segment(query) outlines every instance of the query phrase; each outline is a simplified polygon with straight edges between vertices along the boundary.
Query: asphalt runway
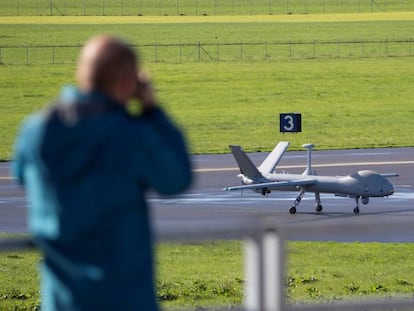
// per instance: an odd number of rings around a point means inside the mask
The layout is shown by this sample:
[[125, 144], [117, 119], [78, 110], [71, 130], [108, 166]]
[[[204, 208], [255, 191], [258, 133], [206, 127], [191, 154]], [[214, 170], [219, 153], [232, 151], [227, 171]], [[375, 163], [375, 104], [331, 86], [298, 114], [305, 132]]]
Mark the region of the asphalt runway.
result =
[[[369, 169], [382, 173], [399, 173], [399, 177], [390, 179], [395, 187], [395, 194], [387, 198], [371, 198], [368, 205], [361, 205], [359, 215], [354, 215], [355, 200], [326, 194], [321, 194], [323, 213], [317, 213], [314, 208], [314, 197], [312, 193], [306, 194], [299, 206], [297, 214], [291, 216], [288, 210], [297, 196], [297, 192], [273, 192], [265, 197], [251, 191], [237, 192], [228, 192], [221, 189], [227, 186], [239, 185], [240, 181], [237, 175], [239, 171], [231, 154], [215, 155], [199, 155], [193, 157], [195, 181], [191, 189], [182, 195], [171, 197], [161, 197], [152, 193], [148, 195], [151, 206], [155, 228], [166, 226], [195, 226], [207, 223], [224, 223], [235, 220], [246, 221], [263, 217], [270, 218], [280, 226], [292, 228], [289, 239], [300, 240], [370, 241], [389, 242], [414, 242], [414, 230], [405, 230], [414, 226], [414, 148], [390, 148], [388, 149], [373, 149], [322, 151], [314, 150], [312, 160], [314, 170], [320, 175], [347, 175], [359, 170]], [[27, 204], [22, 191], [9, 176], [10, 163], [0, 163], [0, 232], [26, 232], [26, 220]], [[278, 172], [302, 173], [306, 166], [306, 151], [286, 152], [278, 167]], [[259, 164], [266, 157], [267, 153], [249, 153], [254, 163]], [[311, 236], [300, 228], [314, 231]]]

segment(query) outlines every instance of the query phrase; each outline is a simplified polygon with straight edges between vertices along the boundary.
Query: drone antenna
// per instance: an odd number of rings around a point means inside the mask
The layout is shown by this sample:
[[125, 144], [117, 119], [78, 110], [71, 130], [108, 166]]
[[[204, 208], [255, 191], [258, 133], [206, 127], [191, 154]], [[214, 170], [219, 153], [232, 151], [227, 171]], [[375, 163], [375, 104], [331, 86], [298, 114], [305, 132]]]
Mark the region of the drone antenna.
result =
[[307, 149], [307, 167], [303, 174], [304, 175], [313, 175], [311, 160], [311, 155], [313, 147], [314, 149], [314, 144], [304, 144], [303, 147]]

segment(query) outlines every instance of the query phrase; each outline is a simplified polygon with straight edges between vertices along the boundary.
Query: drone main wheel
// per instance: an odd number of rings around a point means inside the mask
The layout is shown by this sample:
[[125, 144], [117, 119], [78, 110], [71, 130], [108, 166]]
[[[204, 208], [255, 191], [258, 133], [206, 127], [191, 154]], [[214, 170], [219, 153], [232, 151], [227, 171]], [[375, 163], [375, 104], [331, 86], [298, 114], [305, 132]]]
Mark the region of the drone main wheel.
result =
[[358, 215], [360, 211], [359, 208], [360, 207], [355, 207], [353, 211], [354, 211], [354, 214]]
[[296, 206], [295, 208], [294, 206], [289, 209], [290, 214], [295, 214], [296, 212]]
[[321, 212], [323, 209], [322, 205], [317, 205], [316, 207], [316, 211], [319, 212]]

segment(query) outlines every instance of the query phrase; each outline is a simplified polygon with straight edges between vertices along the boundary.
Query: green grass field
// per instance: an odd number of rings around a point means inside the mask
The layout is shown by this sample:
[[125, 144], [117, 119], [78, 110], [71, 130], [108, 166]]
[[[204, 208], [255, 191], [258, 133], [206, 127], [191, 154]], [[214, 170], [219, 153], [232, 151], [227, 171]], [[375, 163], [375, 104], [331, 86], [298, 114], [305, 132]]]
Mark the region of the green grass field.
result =
[[148, 0], [122, 0], [118, 1], [108, 0], [58, 0], [48, 1], [28, 0], [24, 1], [14, 0], [10, 1], [0, 0], [0, 15], [93, 15], [162, 15], [227, 15], [298, 14], [333, 13], [344, 12], [352, 13], [359, 12], [385, 12], [414, 10], [414, 3], [410, 0], [290, 0], [205, 0], [201, 1], [195, 0], [160, 0], [156, 1]]
[[[412, 296], [414, 289], [414, 244], [313, 242], [288, 242], [287, 274], [285, 279], [287, 302], [292, 303], [317, 303], [366, 298], [385, 298], [393, 296]], [[184, 245], [172, 243], [163, 243], [157, 247], [157, 296], [164, 309], [178, 309], [219, 306], [224, 307], [241, 305], [243, 301], [244, 274], [243, 269], [243, 248], [240, 242], [231, 241]], [[37, 270], [40, 257], [36, 252], [8, 252], [0, 255], [0, 310], [38, 310], [40, 299], [38, 286], [39, 278]]]
[[[198, 61], [165, 57], [162, 50], [157, 51], [160, 61], [152, 62], [154, 49], [142, 50], [145, 65], [153, 74], [160, 99], [188, 135], [193, 153], [227, 152], [227, 144], [241, 144], [248, 150], [270, 150], [279, 139], [291, 140], [293, 149], [299, 148], [302, 143], [312, 141], [321, 149], [413, 146], [414, 95], [413, 82], [414, 64], [411, 57], [379, 57], [365, 45], [366, 53], [375, 57], [312, 58], [302, 56], [255, 60], [249, 58], [224, 61]], [[81, 44], [90, 36], [97, 33], [108, 33], [120, 35], [137, 44], [163, 43], [264, 42], [280, 41], [345, 40], [377, 40], [409, 38], [414, 31], [414, 14], [409, 13], [312, 15], [294, 16], [277, 16], [227, 17], [212, 17], [212, 22], [207, 22], [204, 17], [184, 17], [187, 22], [181, 22], [181, 17], [154, 17], [142, 22], [115, 17], [92, 19], [92, 25], [88, 17], [66, 17], [54, 18], [50, 25], [50, 17], [22, 17], [16, 18], [0, 17], [0, 46], [23, 45], [68, 45]], [[0, 108], [1, 133], [0, 159], [10, 159], [13, 140], [21, 120], [29, 113], [35, 111], [57, 95], [62, 84], [73, 83], [76, 56], [80, 48], [72, 48], [71, 52], [55, 57], [67, 58], [68, 64], [0, 65], [0, 102], [4, 103]], [[278, 131], [278, 113], [291, 111], [303, 113], [303, 132], [293, 136], [282, 136]], [[362, 46], [358, 45], [353, 48], [360, 51]], [[220, 54], [226, 53], [223, 47]], [[249, 53], [246, 46], [245, 55]]]
[[169, 44], [175, 43], [258, 42], [291, 41], [338, 41], [400, 39], [411, 39], [414, 28], [414, 12], [405, 12], [360, 14], [329, 14], [274, 16], [227, 16], [205, 17], [201, 16], [167, 17], [19, 17], [0, 17], [0, 46], [21, 45], [58, 45], [83, 44], [87, 38], [98, 33], [107, 33], [119, 35], [139, 45], [144, 44], [162, 43]]
[[[337, 45], [326, 45], [313, 57], [313, 46], [302, 47], [312, 49], [294, 51], [294, 57], [282, 56], [254, 58], [248, 55], [264, 55], [264, 50], [251, 51], [246, 47], [244, 58], [240, 59], [240, 47], [219, 50], [224, 60], [177, 58], [178, 51], [157, 49], [157, 62], [154, 61], [154, 48], [139, 48], [145, 65], [152, 73], [160, 100], [188, 135], [193, 153], [228, 152], [227, 144], [242, 144], [247, 151], [269, 151], [279, 139], [290, 140], [294, 150], [306, 142], [312, 142], [322, 149], [414, 146], [414, 64], [412, 56], [395, 57], [400, 49], [411, 51], [411, 46], [359, 45], [341, 48], [341, 57], [326, 56], [337, 53]], [[412, 38], [414, 27], [414, 12], [359, 14], [221, 16], [103, 17], [0, 17], [0, 159], [11, 159], [13, 140], [20, 123], [28, 114], [38, 110], [57, 95], [62, 84], [74, 83], [75, 60], [81, 44], [90, 36], [99, 33], [119, 35], [138, 45], [195, 43], [212, 44], [210, 54], [215, 54], [214, 43], [257, 42], [286, 42], [390, 40], [406, 40]], [[291, 242], [289, 246], [289, 267], [286, 280], [289, 302], [315, 301], [322, 302], [374, 295], [412, 294], [414, 287], [413, 246], [409, 244]], [[186, 246], [164, 245], [158, 248], [158, 295], [164, 305], [172, 308], [190, 306], [234, 305], [241, 303], [243, 282], [242, 249], [237, 241]], [[12, 252], [0, 255], [0, 310], [36, 310], [39, 304], [38, 279], [36, 268], [39, 258], [37, 254]], [[282, 112], [302, 112], [303, 133], [283, 136], [279, 132], [278, 115]], [[71, 45], [69, 49], [55, 49], [56, 64], [50, 64], [51, 53], [27, 51], [26, 46]], [[5, 11], [5, 1], [0, 0], [0, 15], [30, 13], [22, 8], [7, 4], [12, 11]], [[1, 65], [14, 56], [21, 65]], [[60, 2], [54, 1], [57, 8], [51, 8], [55, 15], [62, 7]], [[289, 5], [303, 5], [305, 1], [291, 0]], [[389, 12], [396, 1], [387, 0]], [[33, 6], [38, 12], [30, 15], [48, 14]], [[411, 1], [398, 1], [405, 8]], [[377, 10], [386, 2], [377, 1]], [[261, 10], [268, 9], [267, 2], [262, 4]], [[234, 15], [242, 14], [234, 9]]]
[[[153, 64], [149, 66], [154, 76], [160, 99], [185, 131], [191, 142], [191, 148], [194, 153], [227, 152], [227, 144], [241, 144], [248, 150], [270, 150], [278, 140], [291, 140], [293, 148], [299, 148], [304, 142], [312, 142], [323, 149], [414, 146], [414, 122], [413, 83], [414, 69], [411, 58], [386, 58], [381, 59], [335, 60], [299, 60], [288, 62], [226, 62], [217, 64], [203, 63], [175, 64]], [[6, 79], [0, 94], [0, 101], [7, 104], [0, 105], [1, 131], [1, 158], [10, 159], [11, 147], [18, 126], [27, 113], [35, 111], [56, 95], [60, 86], [67, 81], [72, 82], [73, 67], [56, 65], [49, 68], [18, 66], [0, 66], [1, 79]], [[283, 135], [279, 133], [278, 120], [279, 112], [302, 112], [303, 120], [303, 132], [295, 135]]]

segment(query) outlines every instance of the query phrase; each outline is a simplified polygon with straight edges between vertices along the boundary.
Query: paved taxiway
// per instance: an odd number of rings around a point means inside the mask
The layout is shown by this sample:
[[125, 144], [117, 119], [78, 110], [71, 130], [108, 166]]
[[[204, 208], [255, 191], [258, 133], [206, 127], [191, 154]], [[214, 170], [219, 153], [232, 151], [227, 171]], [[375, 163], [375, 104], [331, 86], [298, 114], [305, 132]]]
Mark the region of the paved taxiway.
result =
[[[383, 173], [398, 173], [400, 177], [391, 179], [395, 187], [396, 193], [388, 198], [371, 198], [369, 205], [361, 205], [361, 215], [353, 215], [354, 199], [336, 197], [332, 195], [321, 195], [324, 211], [318, 214], [314, 209], [314, 194], [306, 194], [299, 207], [296, 215], [290, 215], [288, 211], [297, 194], [293, 192], [272, 192], [267, 198], [250, 191], [238, 192], [221, 191], [223, 187], [241, 184], [237, 176], [239, 171], [231, 154], [194, 156], [195, 181], [193, 187], [183, 195], [170, 198], [161, 198], [154, 194], [149, 194], [150, 201], [156, 226], [195, 226], [207, 223], [224, 223], [228, 220], [239, 220], [243, 222], [260, 217], [271, 217], [273, 221], [284, 227], [293, 228], [289, 237], [293, 239], [311, 239], [348, 241], [352, 240], [369, 241], [414, 241], [414, 230], [408, 230], [412, 225], [414, 229], [414, 148], [393, 148], [389, 149], [374, 149], [323, 151], [314, 151], [312, 160], [314, 168], [319, 175], [346, 175], [362, 169], [368, 169]], [[14, 181], [9, 176], [9, 163], [0, 163], [0, 231], [15, 232], [25, 232], [27, 207], [22, 191], [14, 185]], [[301, 173], [306, 165], [306, 152], [287, 152], [279, 165], [279, 170], [291, 173]], [[253, 161], [258, 165], [266, 157], [267, 153], [250, 153]], [[349, 229], [347, 225], [356, 226]], [[307, 231], [300, 230], [307, 227]], [[312, 235], [307, 234], [312, 230]]]

